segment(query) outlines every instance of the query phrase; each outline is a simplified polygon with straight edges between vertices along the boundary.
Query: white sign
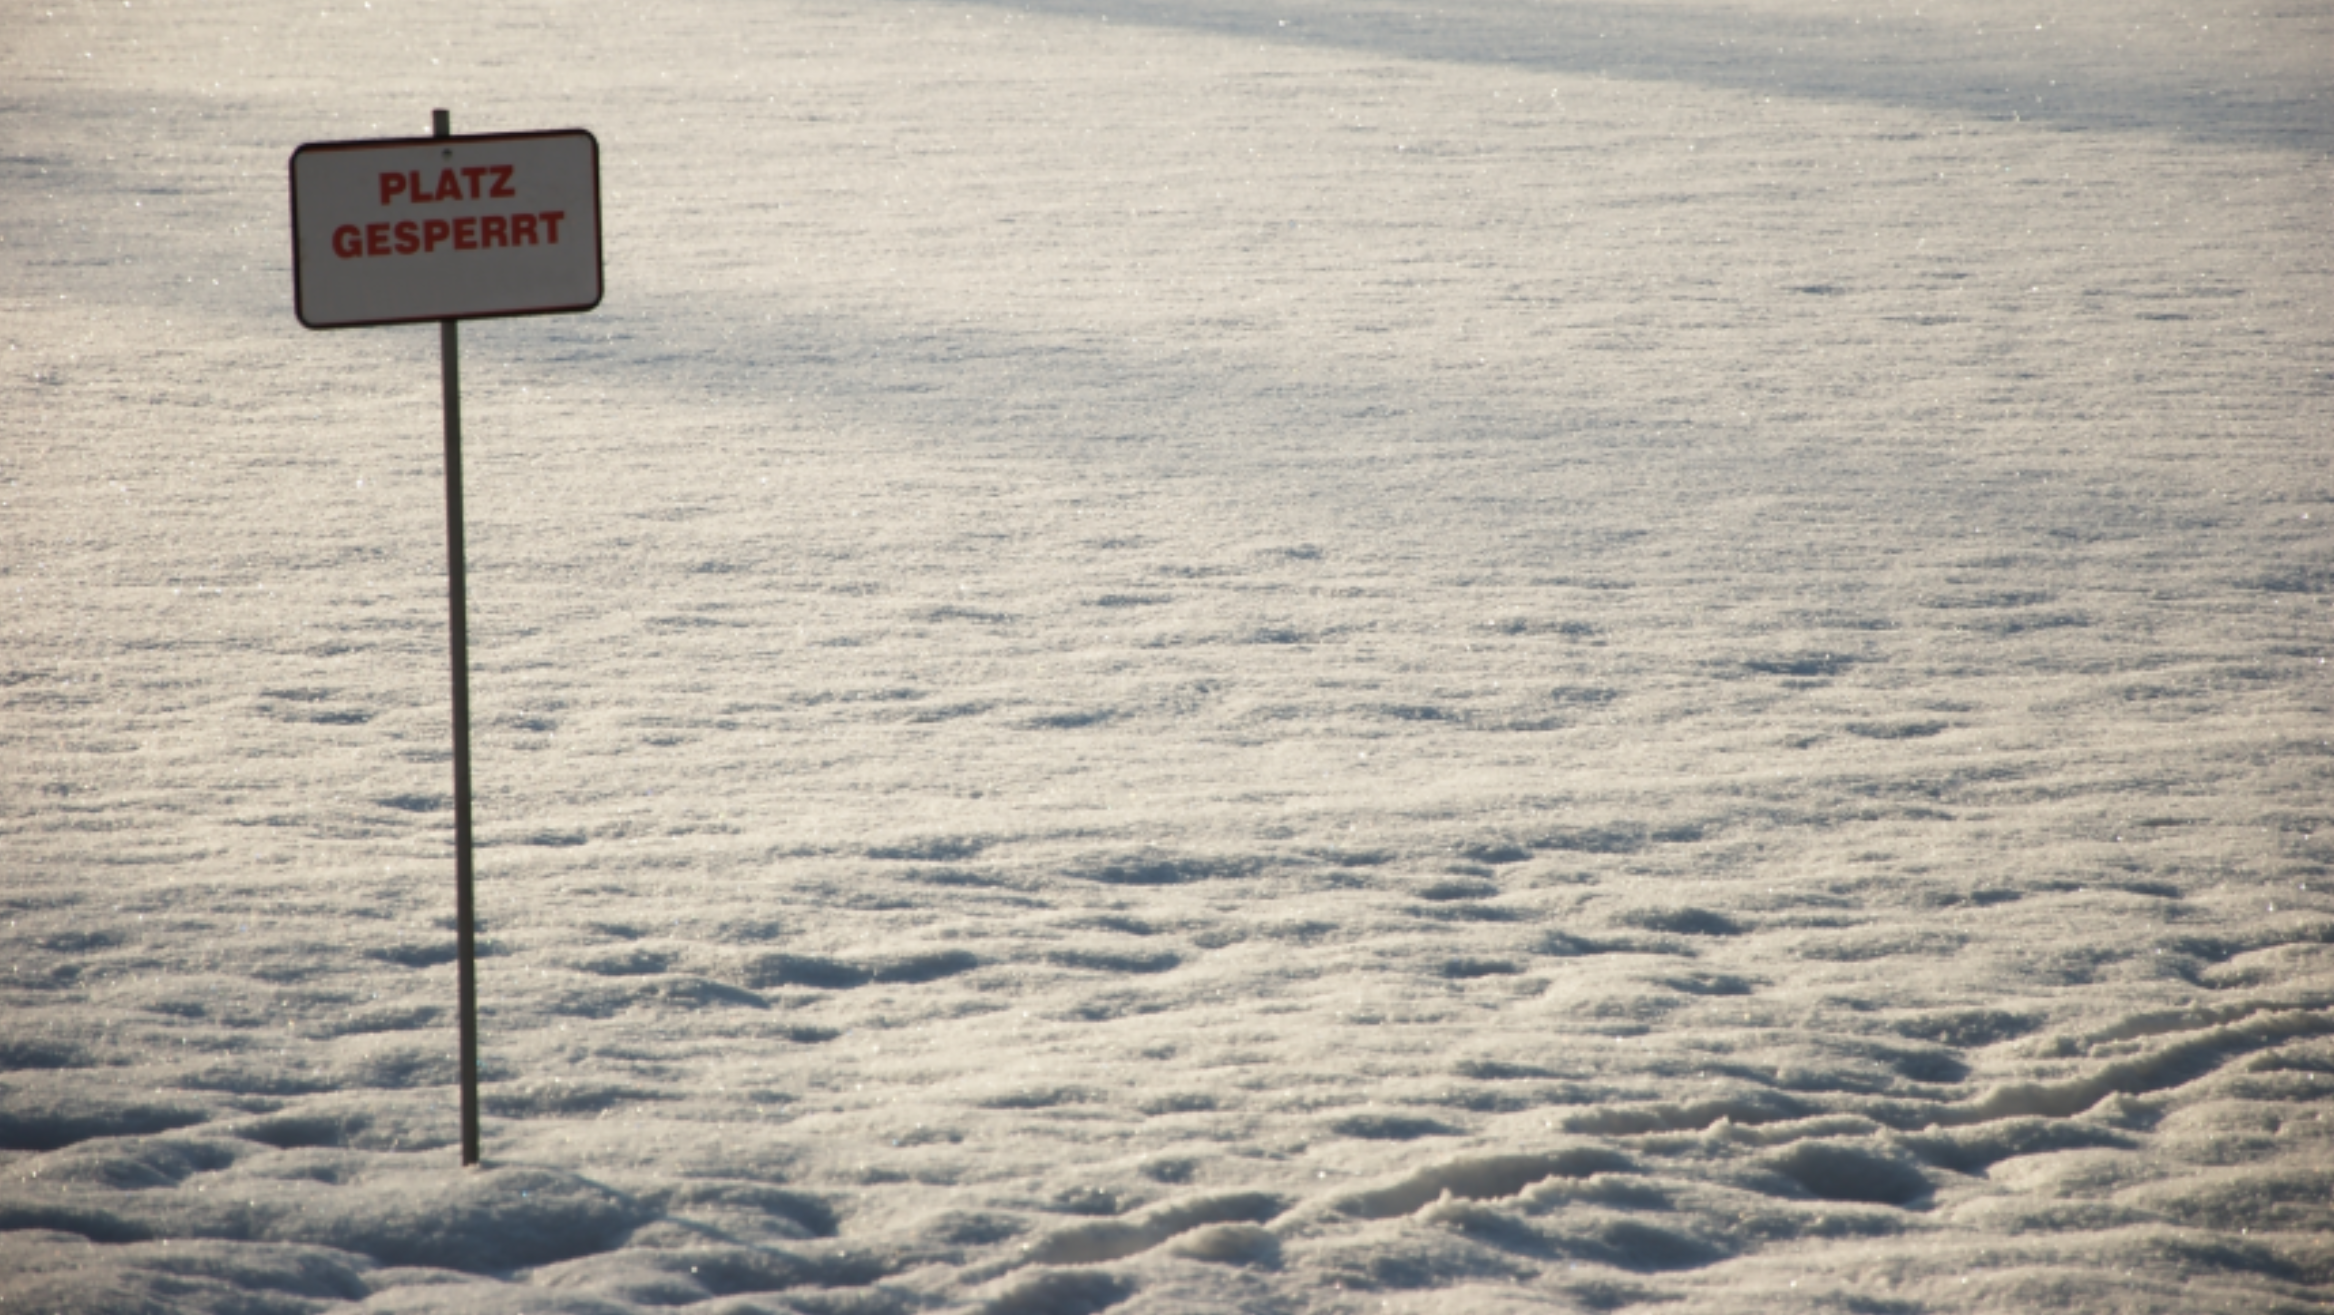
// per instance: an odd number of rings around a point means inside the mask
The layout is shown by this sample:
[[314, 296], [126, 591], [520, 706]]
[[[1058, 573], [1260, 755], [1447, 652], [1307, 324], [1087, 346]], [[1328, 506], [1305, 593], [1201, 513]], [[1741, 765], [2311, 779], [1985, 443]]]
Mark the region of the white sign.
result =
[[586, 130], [306, 144], [290, 157], [296, 306], [299, 321], [313, 329], [591, 310], [602, 298], [597, 142]]

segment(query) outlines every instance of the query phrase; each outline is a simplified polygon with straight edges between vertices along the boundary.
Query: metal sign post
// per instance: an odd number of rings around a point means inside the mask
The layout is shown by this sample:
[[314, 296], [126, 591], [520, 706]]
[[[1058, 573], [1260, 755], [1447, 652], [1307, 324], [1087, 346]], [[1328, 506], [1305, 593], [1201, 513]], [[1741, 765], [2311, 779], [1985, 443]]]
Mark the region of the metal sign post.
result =
[[[439, 320], [448, 567], [449, 633], [454, 782], [459, 1089], [462, 1164], [475, 1166], [481, 1158], [476, 1007], [475, 916], [466, 587], [457, 318]], [[433, 138], [442, 140], [451, 137], [449, 110], [433, 110]]]
[[291, 156], [295, 310], [302, 323], [316, 329], [437, 321], [441, 347], [454, 783], [461, 1157], [466, 1167], [481, 1160], [466, 584], [458, 347], [460, 319], [588, 311], [602, 298], [597, 142], [582, 130], [454, 138], [448, 110], [434, 110], [432, 138], [305, 144]]

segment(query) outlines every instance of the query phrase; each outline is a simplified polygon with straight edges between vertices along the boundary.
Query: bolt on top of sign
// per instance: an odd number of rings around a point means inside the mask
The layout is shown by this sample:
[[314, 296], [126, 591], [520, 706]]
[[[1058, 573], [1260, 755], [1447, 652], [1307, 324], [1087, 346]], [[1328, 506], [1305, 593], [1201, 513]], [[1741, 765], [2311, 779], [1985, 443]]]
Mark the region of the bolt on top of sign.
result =
[[307, 144], [291, 156], [295, 299], [299, 321], [315, 329], [421, 321], [589, 311], [602, 297], [597, 141], [583, 130]]

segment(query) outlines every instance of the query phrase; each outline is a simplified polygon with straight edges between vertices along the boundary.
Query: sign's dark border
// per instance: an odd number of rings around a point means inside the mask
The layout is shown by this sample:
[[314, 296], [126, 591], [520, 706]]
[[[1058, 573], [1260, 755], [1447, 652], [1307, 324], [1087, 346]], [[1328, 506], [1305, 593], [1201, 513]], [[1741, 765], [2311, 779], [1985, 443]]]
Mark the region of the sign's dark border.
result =
[[[291, 195], [291, 236], [295, 314], [304, 328], [321, 331], [413, 323], [435, 323], [445, 319], [484, 319], [587, 312], [596, 308], [604, 297], [604, 238], [601, 228], [600, 179], [600, 149], [595, 135], [582, 128], [441, 136], [430, 136], [305, 143], [294, 149], [287, 166], [287, 181]], [[580, 136], [590, 144], [595, 287], [591, 301], [451, 317], [423, 316], [315, 324], [305, 315], [299, 236], [298, 192], [294, 180], [300, 156], [308, 152], [333, 152], [400, 148]]]

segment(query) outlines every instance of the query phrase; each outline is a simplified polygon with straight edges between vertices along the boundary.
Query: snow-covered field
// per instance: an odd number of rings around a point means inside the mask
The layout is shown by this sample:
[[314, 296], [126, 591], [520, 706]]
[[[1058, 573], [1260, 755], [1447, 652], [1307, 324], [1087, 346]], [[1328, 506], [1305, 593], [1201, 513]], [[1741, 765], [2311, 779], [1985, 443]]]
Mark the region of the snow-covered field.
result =
[[[1349, 3], [504, 3], [13, 0], [0, 9], [0, 993], [0, 1311], [770, 1312], [2328, 1310], [2334, 1296], [2334, 9], [2131, 2]], [[586, 126], [602, 141], [609, 294], [597, 313], [464, 328], [488, 1164], [462, 1170], [455, 1145], [450, 786], [436, 334], [427, 327], [310, 334], [291, 314], [285, 160], [301, 141], [424, 134], [438, 105], [462, 132]]]

